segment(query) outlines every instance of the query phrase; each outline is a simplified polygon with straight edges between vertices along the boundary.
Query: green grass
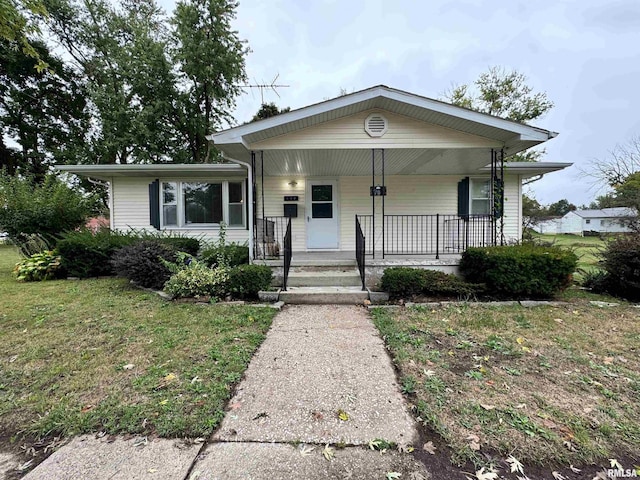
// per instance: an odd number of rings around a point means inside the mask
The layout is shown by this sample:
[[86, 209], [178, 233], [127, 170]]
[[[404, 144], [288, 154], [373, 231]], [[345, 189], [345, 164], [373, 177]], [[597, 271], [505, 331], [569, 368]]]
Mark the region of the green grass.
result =
[[210, 434], [222, 419], [225, 402], [230, 396], [233, 386], [241, 377], [253, 353], [263, 340], [274, 314], [271, 309], [235, 306], [182, 304], [164, 301], [154, 294], [135, 289], [122, 279], [17, 283], [10, 272], [19, 257], [13, 248], [0, 245], [0, 412], [0, 432], [13, 435], [20, 433], [37, 436], [56, 434], [68, 435], [101, 430], [111, 433], [154, 434], [170, 437], [196, 437]]
[[578, 282], [582, 279], [582, 271], [586, 272], [596, 270], [599, 259], [598, 255], [605, 246], [605, 241], [598, 237], [584, 237], [566, 234], [560, 235], [546, 235], [534, 234], [534, 239], [543, 242], [552, 243], [555, 245], [570, 249], [574, 251], [578, 258], [578, 268], [575, 277]]
[[[453, 462], [460, 463], [470, 460], [479, 466], [487, 462], [486, 454], [504, 459], [511, 454], [527, 465], [586, 465], [592, 463], [606, 464], [608, 458], [640, 458], [640, 357], [638, 353], [640, 326], [638, 310], [625, 302], [614, 308], [603, 308], [589, 305], [590, 297], [583, 296], [564, 306], [544, 306], [532, 308], [517, 306], [453, 306], [436, 309], [417, 307], [396, 310], [378, 309], [373, 311], [373, 318], [389, 349], [398, 368], [402, 386], [419, 417], [427, 427], [439, 433], [453, 450]], [[477, 435], [480, 440], [480, 452], [471, 448], [469, 439]]]

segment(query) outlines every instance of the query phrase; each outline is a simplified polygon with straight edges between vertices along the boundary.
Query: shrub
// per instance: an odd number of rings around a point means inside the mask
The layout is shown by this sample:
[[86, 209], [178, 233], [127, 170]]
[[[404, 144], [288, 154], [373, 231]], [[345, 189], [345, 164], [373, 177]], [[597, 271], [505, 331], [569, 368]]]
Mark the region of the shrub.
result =
[[410, 297], [418, 295], [451, 296], [461, 296], [465, 297], [477, 295], [482, 292], [482, 286], [468, 283], [454, 275], [445, 273], [440, 271], [419, 269], [407, 267], [393, 267], [385, 269], [381, 282], [381, 288], [389, 293], [391, 298]]
[[385, 270], [381, 279], [380, 285], [383, 290], [389, 293], [390, 297], [394, 298], [405, 297], [411, 297], [422, 293], [425, 287], [425, 277], [420, 269], [416, 269], [404, 267], [392, 267]]
[[271, 268], [265, 265], [254, 265], [242, 265], [234, 267], [229, 270], [229, 277], [227, 283], [227, 292], [231, 294], [234, 298], [244, 299], [257, 298], [259, 291], [266, 290], [271, 286], [272, 276], [272, 272]]
[[18, 281], [26, 281], [24, 282], [49, 280], [64, 277], [64, 271], [61, 265], [61, 260], [59, 255], [52, 251], [48, 250], [43, 252], [34, 254], [27, 258], [17, 263], [13, 271], [16, 276]]
[[105, 275], [112, 275], [113, 271], [110, 260], [114, 252], [119, 249], [140, 241], [136, 236], [107, 230], [102, 230], [94, 234], [90, 230], [75, 231], [63, 234], [62, 238], [57, 244], [57, 249], [62, 259], [62, 264], [68, 275], [83, 278]]
[[18, 239], [22, 235], [37, 233], [41, 235], [49, 242], [57, 238], [62, 232], [75, 229], [83, 225], [89, 215], [97, 209], [96, 197], [88, 197], [76, 189], [73, 189], [52, 175], [47, 177], [42, 184], [36, 183], [33, 178], [25, 177], [12, 177], [0, 172], [0, 231], [6, 231], [11, 239]]
[[170, 246], [156, 240], [145, 240], [143, 241], [126, 246], [115, 251], [110, 261], [112, 268], [115, 273], [128, 279], [143, 287], [157, 289], [162, 289], [164, 285], [171, 275], [169, 268], [159, 259], [163, 259], [169, 262], [176, 262], [176, 255], [174, 249]]
[[633, 301], [640, 300], [640, 233], [635, 233], [617, 236], [607, 243], [605, 249], [601, 254], [601, 259], [600, 264], [607, 274], [595, 288], [607, 293]]
[[166, 245], [172, 247], [175, 251], [179, 251], [187, 253], [190, 255], [195, 256], [198, 254], [200, 247], [200, 242], [197, 238], [181, 237], [173, 237], [158, 237], [157, 240]]
[[228, 270], [225, 266], [212, 269], [200, 262], [193, 260], [187, 265], [179, 266], [177, 271], [172, 275], [166, 283], [164, 290], [174, 298], [189, 297], [210, 296], [218, 298], [224, 295], [228, 278]]
[[225, 245], [217, 245], [208, 248], [203, 251], [200, 257], [202, 262], [211, 267], [214, 267], [218, 265], [221, 257], [226, 261], [227, 265], [231, 267], [249, 264], [249, 246], [232, 243]]
[[460, 265], [460, 270], [466, 280], [475, 283], [485, 283], [488, 292], [503, 297], [515, 297], [548, 298], [569, 286], [571, 282], [572, 274], [576, 270], [577, 258], [574, 253], [559, 247], [535, 245], [531, 244], [475, 248], [470, 248], [463, 253]]

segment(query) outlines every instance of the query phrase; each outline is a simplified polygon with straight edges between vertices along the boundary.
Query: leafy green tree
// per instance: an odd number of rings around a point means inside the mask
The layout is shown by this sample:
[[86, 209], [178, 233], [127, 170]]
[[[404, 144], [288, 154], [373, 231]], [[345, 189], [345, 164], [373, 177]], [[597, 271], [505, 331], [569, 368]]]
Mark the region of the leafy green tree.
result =
[[37, 19], [47, 16], [47, 10], [41, 0], [0, 0], [0, 40], [7, 42], [19, 47], [22, 53], [30, 57], [36, 61], [34, 65], [38, 72], [44, 71], [48, 65], [41, 57], [39, 52], [32, 44], [29, 37], [40, 33]]
[[[552, 108], [553, 104], [544, 92], [534, 92], [533, 88], [527, 84], [527, 77], [523, 74], [516, 71], [508, 71], [501, 67], [493, 66], [479, 76], [471, 85], [465, 84], [453, 86], [444, 96], [446, 101], [459, 106], [522, 123], [526, 123], [540, 118]], [[544, 155], [544, 151], [531, 150], [508, 157], [507, 161], [537, 161]]]
[[251, 122], [252, 122], [272, 117], [280, 114], [285, 113], [290, 111], [290, 107], [279, 109], [275, 103], [271, 102], [272, 103], [263, 103], [257, 113], [252, 117]]
[[72, 188], [53, 175], [48, 175], [40, 185], [32, 177], [10, 176], [0, 171], [0, 230], [6, 231], [12, 239], [19, 241], [23, 235], [36, 234], [42, 235], [45, 239], [51, 242], [63, 232], [75, 229], [84, 224], [88, 216], [95, 212], [97, 204], [94, 197], [84, 195], [80, 190]]
[[549, 205], [547, 209], [550, 216], [563, 216], [571, 211], [574, 211], [578, 208], [573, 204], [572, 204], [566, 199], [562, 199], [558, 201]]
[[[84, 148], [85, 132], [89, 130], [89, 118], [86, 109], [86, 92], [80, 78], [58, 58], [51, 54], [43, 42], [35, 41], [31, 45], [37, 53], [39, 60], [13, 48], [9, 42], [0, 40], [0, 135], [4, 138], [0, 150], [0, 166], [10, 174], [18, 173], [32, 175], [39, 183], [45, 178], [50, 164], [80, 161]], [[44, 61], [49, 65], [46, 71], [38, 72], [35, 68], [38, 61]], [[7, 138], [17, 145], [18, 149], [7, 147], [3, 142]]]
[[206, 135], [226, 123], [233, 123], [231, 111], [235, 104], [235, 99], [241, 90], [239, 85], [246, 80], [245, 67], [245, 57], [249, 50], [245, 42], [241, 40], [231, 26], [238, 3], [232, 0], [178, 0], [171, 23], [174, 27], [173, 40], [172, 59], [178, 70], [178, 83], [181, 87], [177, 101], [176, 117], [178, 125], [181, 143], [189, 155], [188, 160], [195, 163], [202, 163], [210, 160], [212, 155]]
[[74, 64], [86, 80], [96, 128], [89, 143], [90, 163], [153, 163], [169, 161], [176, 147], [175, 120], [176, 79], [168, 54], [169, 34], [163, 12], [153, 0], [121, 0], [117, 6], [106, 0], [46, 0], [51, 19], [51, 28], [74, 60]]

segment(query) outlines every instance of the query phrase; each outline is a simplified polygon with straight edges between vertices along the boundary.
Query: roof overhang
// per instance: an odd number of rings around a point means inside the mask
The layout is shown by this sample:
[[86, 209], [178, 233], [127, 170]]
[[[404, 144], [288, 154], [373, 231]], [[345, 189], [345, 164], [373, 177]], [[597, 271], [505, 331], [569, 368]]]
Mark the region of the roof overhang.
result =
[[247, 159], [253, 144], [275, 137], [291, 133], [330, 121], [353, 115], [366, 110], [379, 109], [406, 116], [424, 122], [497, 141], [505, 150], [505, 155], [511, 155], [542, 143], [558, 135], [557, 133], [479, 112], [381, 85], [288, 112], [266, 119], [250, 123], [215, 133], [207, 137], [211, 141], [229, 158]]
[[245, 177], [247, 173], [246, 168], [233, 162], [228, 164], [129, 164], [107, 165], [59, 165], [54, 167], [60, 171], [103, 180], [109, 180], [115, 177], [167, 177], [196, 178], [222, 176], [238, 176]]
[[[552, 162], [505, 162], [504, 166], [505, 174], [514, 175], [519, 175], [523, 178], [528, 178], [553, 172], [558, 171], [571, 166], [574, 163]], [[491, 168], [489, 164], [480, 170], [484, 172], [490, 172]]]

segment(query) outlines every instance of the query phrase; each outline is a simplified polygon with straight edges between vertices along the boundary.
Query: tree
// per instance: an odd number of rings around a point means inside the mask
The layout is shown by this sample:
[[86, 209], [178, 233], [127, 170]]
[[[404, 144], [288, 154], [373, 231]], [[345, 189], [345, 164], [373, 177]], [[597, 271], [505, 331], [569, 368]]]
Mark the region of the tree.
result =
[[[446, 100], [455, 105], [522, 123], [538, 119], [548, 112], [554, 105], [543, 92], [536, 93], [527, 83], [527, 76], [514, 70], [510, 72], [501, 67], [493, 66], [483, 73], [474, 81], [472, 86], [466, 84], [453, 86], [444, 96]], [[538, 161], [545, 151], [531, 151], [512, 155], [507, 161]]]
[[290, 107], [279, 109], [275, 103], [271, 102], [272, 103], [263, 103], [257, 113], [252, 117], [251, 122], [253, 122], [264, 119], [272, 117], [280, 114], [285, 113], [290, 111]]
[[231, 25], [238, 3], [232, 0], [181, 0], [176, 3], [172, 24], [174, 28], [172, 59], [177, 68], [180, 90], [176, 104], [176, 117], [182, 145], [189, 154], [188, 160], [195, 163], [202, 163], [211, 159], [210, 143], [206, 140], [206, 135], [226, 122], [232, 124], [231, 110], [235, 104], [235, 99], [241, 90], [239, 85], [246, 80], [245, 67], [245, 57], [249, 50], [244, 41], [240, 40], [236, 31], [232, 30]]
[[631, 175], [640, 171], [640, 135], [632, 137], [627, 143], [617, 144], [609, 153], [605, 158], [592, 160], [583, 172], [584, 175], [592, 178], [598, 183], [603, 184], [611, 188], [615, 188], [623, 183]]
[[44, 71], [48, 65], [40, 56], [39, 52], [34, 47], [29, 39], [29, 36], [41, 33], [37, 23], [37, 19], [47, 16], [47, 10], [41, 0], [0, 0], [0, 40], [19, 46], [23, 53], [36, 61], [34, 65], [38, 72]]
[[572, 204], [566, 199], [562, 199], [548, 206], [548, 210], [549, 216], [563, 216], [571, 211], [574, 211], [578, 208], [573, 204]]
[[[35, 41], [31, 45], [38, 54], [38, 60], [13, 48], [9, 42], [0, 40], [0, 134], [3, 140], [0, 146], [0, 167], [12, 175], [17, 173], [31, 175], [39, 182], [43, 181], [51, 163], [78, 161], [84, 148], [85, 132], [90, 128], [86, 108], [86, 93], [80, 79], [73, 71], [66, 67], [60, 59], [51, 54], [43, 42]], [[38, 72], [34, 67], [39, 60], [48, 63], [47, 71]], [[3, 139], [10, 139], [19, 149], [7, 147]]]
[[13, 240], [19, 241], [23, 235], [36, 234], [42, 235], [51, 244], [62, 232], [75, 229], [85, 223], [87, 216], [95, 211], [96, 205], [94, 197], [84, 195], [80, 190], [72, 188], [53, 175], [48, 175], [41, 185], [34, 181], [33, 177], [12, 177], [0, 172], [0, 230], [6, 231]]

